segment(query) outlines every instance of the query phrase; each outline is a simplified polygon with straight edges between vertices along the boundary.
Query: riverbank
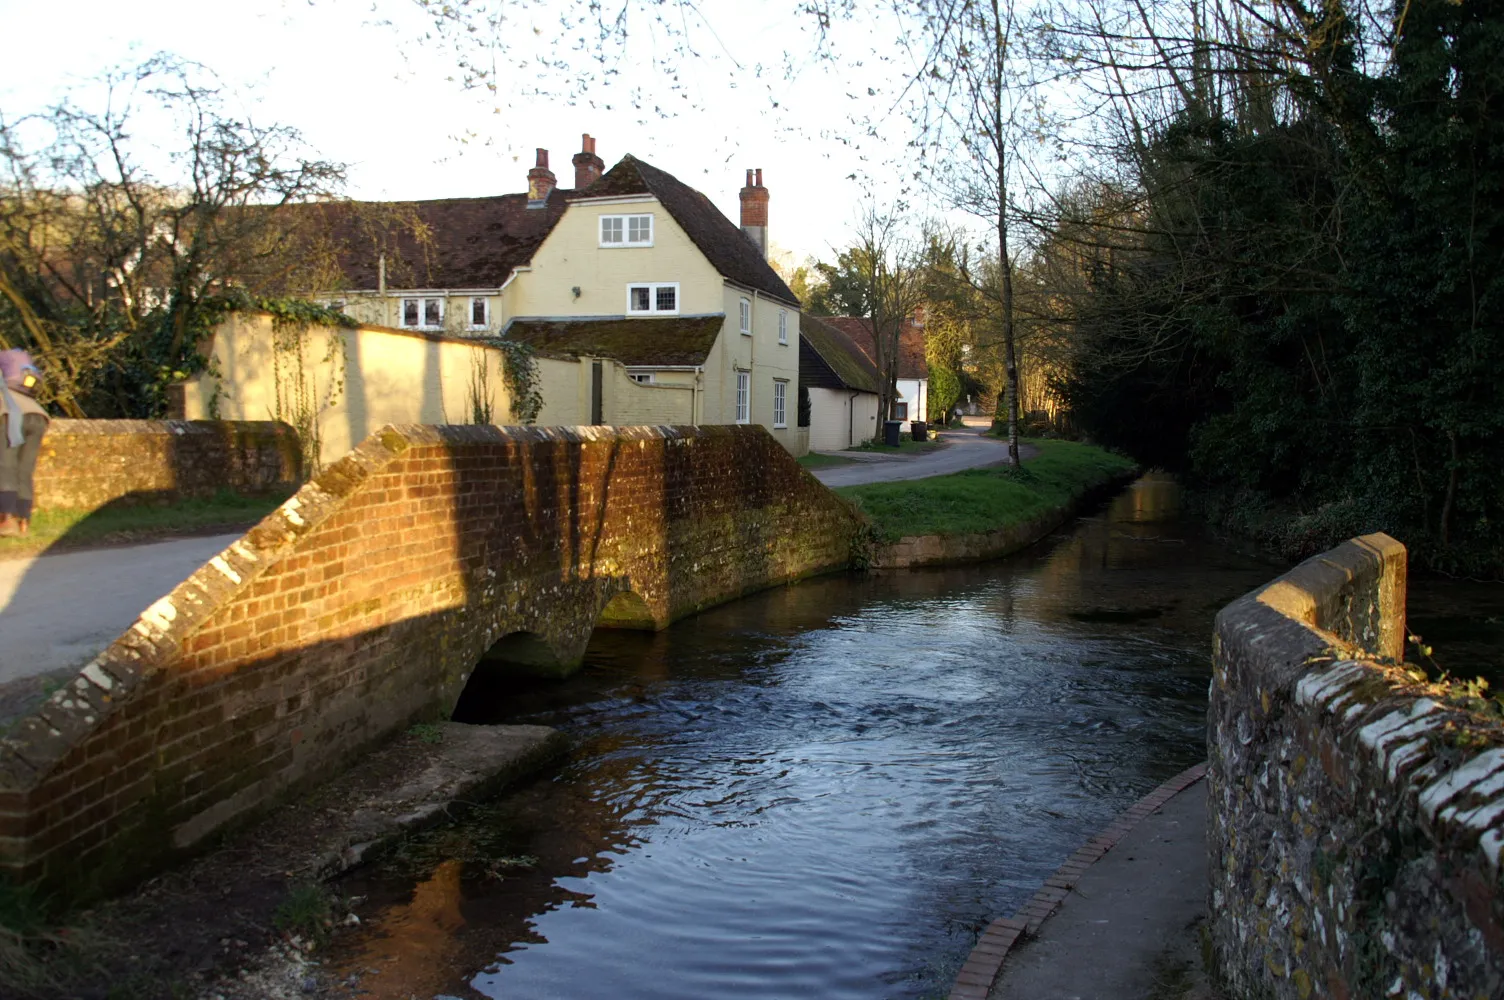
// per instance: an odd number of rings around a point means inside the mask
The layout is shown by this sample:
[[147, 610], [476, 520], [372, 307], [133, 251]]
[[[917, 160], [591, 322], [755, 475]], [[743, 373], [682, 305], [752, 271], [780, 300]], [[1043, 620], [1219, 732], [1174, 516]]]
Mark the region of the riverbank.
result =
[[151, 1000], [158, 997], [217, 997], [221, 1000], [272, 1000], [319, 995], [330, 987], [316, 958], [317, 948], [338, 929], [360, 925], [360, 899], [337, 895], [327, 884], [332, 877], [374, 860], [420, 849], [427, 830], [455, 822], [506, 786], [537, 771], [568, 750], [568, 739], [544, 726], [473, 726], [447, 722], [418, 725], [339, 776], [232, 836], [211, 851], [93, 909], [44, 921], [38, 901], [0, 894], [0, 996], [30, 1000]]
[[1133, 461], [1096, 447], [1074, 442], [1039, 439], [1028, 443], [1038, 453], [1017, 470], [1001, 465], [923, 479], [837, 488], [836, 492], [856, 504], [872, 525], [873, 538], [867, 565], [874, 569], [948, 565], [999, 558], [1033, 543], [1063, 522], [1080, 505], [1104, 489], [1122, 485], [1139, 473]]

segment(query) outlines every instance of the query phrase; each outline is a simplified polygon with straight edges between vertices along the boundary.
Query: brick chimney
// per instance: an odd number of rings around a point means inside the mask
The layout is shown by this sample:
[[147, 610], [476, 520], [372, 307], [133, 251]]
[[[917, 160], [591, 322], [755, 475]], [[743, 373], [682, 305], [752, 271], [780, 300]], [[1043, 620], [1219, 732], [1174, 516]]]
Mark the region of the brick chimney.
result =
[[762, 184], [762, 169], [746, 171], [746, 186], [740, 191], [741, 213], [741, 228], [744, 233], [766, 258], [768, 250], [768, 214], [769, 192]]
[[582, 139], [582, 149], [572, 157], [575, 173], [574, 189], [580, 190], [589, 186], [604, 173], [604, 162], [595, 152], [595, 139], [588, 134], [583, 134]]
[[548, 165], [548, 150], [539, 147], [536, 151], [536, 165], [528, 171], [528, 208], [540, 208], [545, 205], [549, 196], [556, 186], [556, 178]]

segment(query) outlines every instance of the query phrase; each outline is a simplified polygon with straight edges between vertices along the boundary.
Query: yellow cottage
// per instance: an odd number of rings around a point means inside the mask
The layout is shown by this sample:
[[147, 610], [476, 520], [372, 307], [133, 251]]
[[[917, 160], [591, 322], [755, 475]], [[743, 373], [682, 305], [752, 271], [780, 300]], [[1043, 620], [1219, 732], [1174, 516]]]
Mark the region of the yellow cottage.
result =
[[[808, 450], [808, 430], [798, 426], [800, 303], [766, 261], [768, 193], [758, 171], [748, 171], [738, 228], [701, 193], [629, 154], [607, 172], [588, 135], [574, 160], [575, 188], [560, 189], [541, 148], [524, 194], [335, 209], [326, 222], [336, 249], [343, 286], [312, 295], [362, 323], [360, 328], [329, 332], [331, 349], [303, 348], [297, 371], [311, 383], [296, 388], [317, 412], [303, 415], [321, 439], [321, 461], [335, 459], [384, 422], [515, 422], [501, 362], [507, 341], [529, 345], [542, 401], [539, 424], [760, 423], [794, 455]], [[186, 386], [184, 415], [252, 419], [276, 416], [291, 393], [285, 342], [280, 359], [271, 319], [252, 315], [228, 320], [215, 334], [210, 372]]]

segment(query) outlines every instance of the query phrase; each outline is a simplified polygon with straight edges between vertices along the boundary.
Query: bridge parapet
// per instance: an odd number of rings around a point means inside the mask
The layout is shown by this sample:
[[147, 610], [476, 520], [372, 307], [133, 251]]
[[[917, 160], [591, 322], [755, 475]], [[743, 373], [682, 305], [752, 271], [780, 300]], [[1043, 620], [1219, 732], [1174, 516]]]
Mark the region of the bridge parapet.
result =
[[1317, 557], [1224, 609], [1217, 618], [1209, 724], [1210, 929], [1213, 948], [1233, 995], [1279, 998], [1425, 996], [1433, 1000], [1504, 995], [1504, 910], [1499, 861], [1504, 844], [1504, 726], [1496, 713], [1457, 688], [1435, 685], [1403, 662], [1406, 555], [1403, 545], [1384, 535], [1369, 535]]
[[300, 786], [333, 776], [355, 755], [418, 719], [448, 716], [472, 671], [489, 654], [560, 672], [578, 664], [596, 624], [652, 628], [748, 592], [848, 565], [857, 518], [846, 503], [817, 483], [760, 427], [531, 428], [388, 426], [324, 471], [271, 515], [155, 604], [75, 679], [0, 741], [0, 866], [21, 879], [88, 893], [127, 883]]

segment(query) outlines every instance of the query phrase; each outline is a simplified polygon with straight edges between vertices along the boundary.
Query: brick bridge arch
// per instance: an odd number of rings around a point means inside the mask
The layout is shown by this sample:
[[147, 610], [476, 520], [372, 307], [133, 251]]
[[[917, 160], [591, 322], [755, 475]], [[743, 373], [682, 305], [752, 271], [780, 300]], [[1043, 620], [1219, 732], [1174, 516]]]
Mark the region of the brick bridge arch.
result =
[[332, 776], [355, 755], [419, 719], [449, 715], [475, 665], [487, 655], [559, 674], [577, 666], [596, 625], [659, 629], [680, 617], [752, 591], [847, 566], [858, 519], [846, 503], [817, 483], [760, 427], [531, 428], [401, 426], [383, 428], [162, 599], [63, 689], [0, 741], [0, 866], [22, 878], [64, 887], [81, 872], [93, 872], [99, 889], [134, 877], [299, 786]]

